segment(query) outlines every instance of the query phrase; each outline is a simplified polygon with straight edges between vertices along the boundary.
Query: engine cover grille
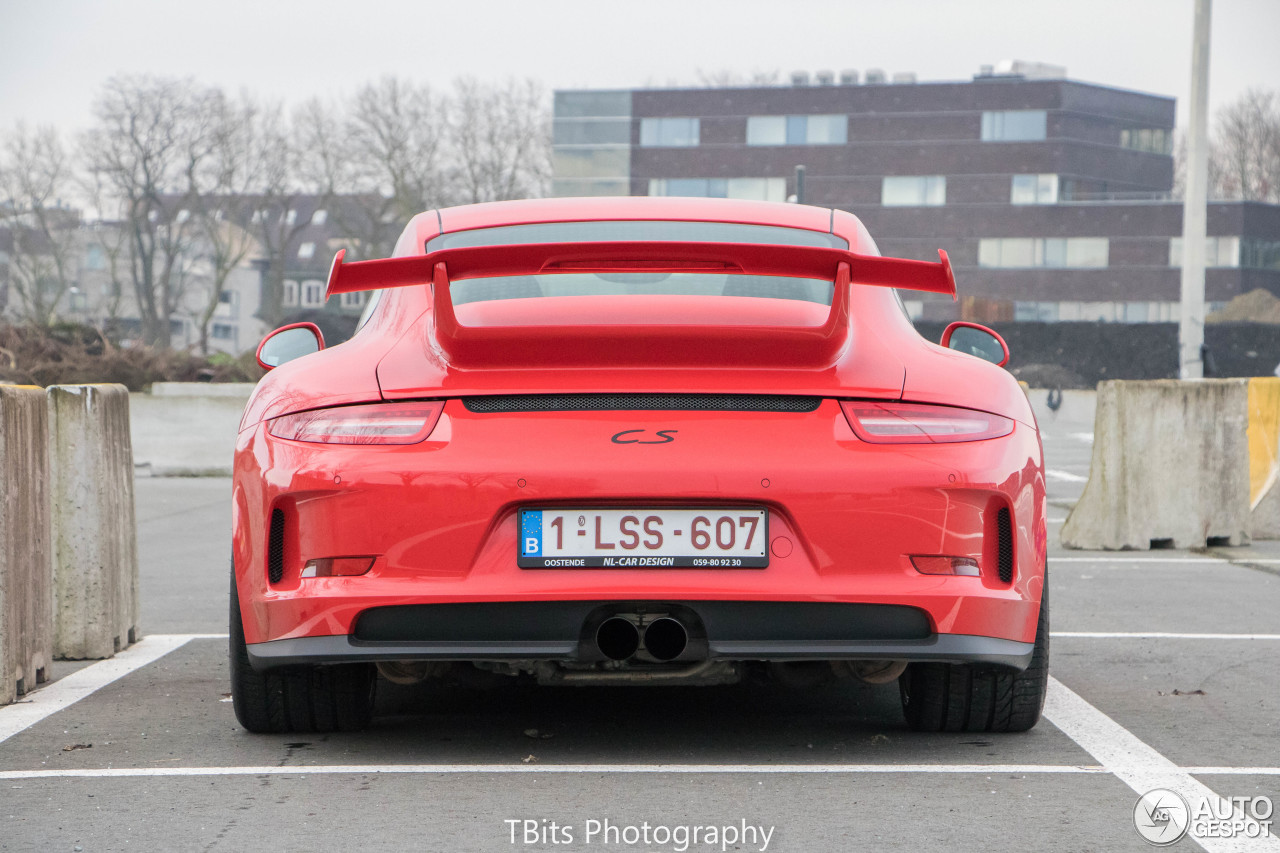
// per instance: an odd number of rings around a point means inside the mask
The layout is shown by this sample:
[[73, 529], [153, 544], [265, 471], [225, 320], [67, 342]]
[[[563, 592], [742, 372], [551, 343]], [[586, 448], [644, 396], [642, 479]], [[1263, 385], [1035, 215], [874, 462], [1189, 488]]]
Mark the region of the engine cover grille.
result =
[[462, 398], [467, 410], [474, 413], [504, 413], [558, 411], [730, 411], [802, 413], [815, 411], [821, 403], [821, 397], [790, 395], [671, 394], [627, 393], [623, 394], [553, 394], [476, 396]]

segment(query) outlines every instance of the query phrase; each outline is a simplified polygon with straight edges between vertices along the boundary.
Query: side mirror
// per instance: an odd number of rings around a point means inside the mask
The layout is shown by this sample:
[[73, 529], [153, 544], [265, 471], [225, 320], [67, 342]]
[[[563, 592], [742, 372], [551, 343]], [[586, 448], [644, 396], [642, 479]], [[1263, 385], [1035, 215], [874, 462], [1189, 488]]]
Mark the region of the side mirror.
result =
[[1000, 335], [993, 330], [979, 324], [963, 321], [957, 321], [948, 325], [944, 331], [941, 340], [941, 346], [975, 356], [1002, 367], [1008, 363], [1009, 351], [1006, 343]]
[[323, 334], [314, 323], [304, 322], [284, 326], [269, 333], [263, 340], [257, 350], [256, 357], [258, 364], [268, 371], [294, 359], [325, 349]]

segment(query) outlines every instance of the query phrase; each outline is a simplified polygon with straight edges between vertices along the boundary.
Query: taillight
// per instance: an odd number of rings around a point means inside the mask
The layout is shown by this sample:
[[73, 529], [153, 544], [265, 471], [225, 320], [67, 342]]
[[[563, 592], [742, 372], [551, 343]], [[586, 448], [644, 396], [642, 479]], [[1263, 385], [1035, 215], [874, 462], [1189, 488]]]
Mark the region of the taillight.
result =
[[270, 421], [268, 429], [273, 437], [299, 441], [332, 444], [386, 445], [404, 445], [417, 443], [429, 437], [445, 407], [442, 401], [347, 406], [305, 412], [280, 417]]
[[860, 439], [872, 443], [941, 443], [974, 441], [1002, 437], [1012, 432], [1014, 423], [1011, 419], [989, 413], [953, 407], [919, 404], [860, 401], [841, 401], [842, 409], [851, 427]]

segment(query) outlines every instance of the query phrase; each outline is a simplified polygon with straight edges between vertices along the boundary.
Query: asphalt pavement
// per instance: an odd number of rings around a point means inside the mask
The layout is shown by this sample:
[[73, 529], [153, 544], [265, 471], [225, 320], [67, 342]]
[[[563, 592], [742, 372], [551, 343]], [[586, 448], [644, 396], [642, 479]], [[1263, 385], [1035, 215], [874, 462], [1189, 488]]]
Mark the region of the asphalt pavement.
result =
[[[1015, 735], [918, 735], [905, 729], [895, 687], [845, 683], [801, 693], [763, 685], [670, 689], [528, 688], [507, 683], [382, 689], [374, 727], [359, 734], [260, 736], [238, 728], [228, 698], [225, 634], [230, 482], [224, 479], [138, 479], [136, 483], [144, 640], [108, 663], [56, 665], [53, 684], [0, 711], [0, 851], [350, 851], [563, 851], [1149, 850], [1133, 825], [1138, 795], [1163, 786], [1248, 798], [1280, 795], [1280, 547], [1113, 553], [1050, 551], [1053, 683], [1044, 721], [1030, 733]], [[1066, 418], [1042, 421], [1049, 473], [1051, 542], [1088, 476], [1092, 424]], [[1175, 850], [1280, 850], [1277, 840], [1187, 838]]]

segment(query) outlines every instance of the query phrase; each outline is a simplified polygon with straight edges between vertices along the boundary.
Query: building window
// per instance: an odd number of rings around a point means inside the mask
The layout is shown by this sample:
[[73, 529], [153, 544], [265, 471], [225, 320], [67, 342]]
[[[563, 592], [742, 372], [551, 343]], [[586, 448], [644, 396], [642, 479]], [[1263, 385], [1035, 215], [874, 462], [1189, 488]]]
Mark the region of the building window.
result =
[[301, 243], [299, 247], [297, 257], [302, 260], [307, 260], [313, 257], [315, 249], [315, 243], [311, 242]]
[[292, 208], [287, 211], [285, 221], [287, 226], [291, 226], [296, 223], [297, 215], [297, 210]]
[[1014, 306], [1014, 320], [1021, 322], [1056, 322], [1059, 318], [1059, 303], [1053, 302], [1037, 302], [1015, 301]]
[[845, 144], [847, 140], [847, 116], [843, 114], [822, 115], [750, 116], [747, 122], [747, 144], [753, 146], [796, 145], [822, 145]]
[[323, 209], [317, 209], [313, 214], [310, 221], [312, 225], [324, 225], [327, 220], [327, 210]]
[[888, 176], [883, 179], [882, 190], [882, 204], [886, 206], [939, 206], [945, 204], [946, 188], [946, 176]]
[[342, 308], [347, 309], [357, 309], [363, 306], [366, 296], [366, 292], [352, 292], [342, 294], [341, 301]]
[[692, 179], [650, 179], [648, 191], [649, 196], [676, 196], [726, 198], [772, 201], [785, 201], [787, 181], [783, 178], [741, 178], [713, 179], [696, 178]]
[[[627, 118], [572, 119], [558, 117], [553, 124], [553, 145], [631, 145], [632, 121]], [[644, 134], [644, 123], [655, 119], [642, 119], [642, 141]]]
[[98, 271], [106, 268], [106, 254], [104, 248], [98, 244], [90, 244], [86, 250], [85, 265], [86, 269]]
[[1014, 268], [1037, 267], [1062, 268], [1095, 268], [1108, 266], [1109, 238], [1080, 237], [1076, 238], [997, 238], [979, 240], [979, 266], [991, 268]]
[[[1241, 267], [1240, 256], [1240, 238], [1236, 236], [1211, 236], [1206, 238], [1205, 267]], [[1181, 237], [1170, 238], [1170, 245], [1169, 266], [1180, 268], [1183, 260], [1183, 241]]]
[[580, 197], [622, 196], [630, 195], [630, 179], [603, 179], [553, 179], [552, 184], [552, 197], [559, 197], [575, 196]]
[[323, 283], [318, 281], [308, 281], [303, 283], [303, 307], [314, 307], [323, 305], [324, 301], [324, 293], [325, 287]]
[[298, 283], [293, 280], [285, 280], [283, 283], [282, 306], [287, 307], [296, 307], [298, 304], [299, 293], [298, 292]]
[[235, 326], [231, 324], [219, 323], [213, 323], [211, 327], [211, 337], [220, 340], [234, 340], [235, 336]]
[[1270, 241], [1251, 238], [1245, 238], [1241, 243], [1240, 266], [1250, 268], [1261, 269], [1280, 270], [1280, 241]]
[[219, 303], [227, 306], [234, 309], [238, 304], [238, 295], [235, 291], [229, 290], [222, 290], [219, 294]]
[[1162, 128], [1142, 128], [1136, 129], [1122, 130], [1120, 134], [1120, 145], [1126, 148], [1155, 154], [1168, 155], [1172, 153], [1173, 141], [1173, 131]]
[[1047, 131], [1047, 113], [1043, 110], [1013, 110], [1011, 111], [988, 111], [982, 113], [981, 128], [981, 139], [985, 141], [1033, 141], [1046, 139]]
[[1057, 174], [1021, 174], [1012, 176], [1010, 203], [1016, 205], [1053, 204], [1059, 200], [1059, 180]]
[[685, 147], [698, 145], [700, 140], [700, 120], [696, 118], [641, 118], [640, 146], [645, 147]]

